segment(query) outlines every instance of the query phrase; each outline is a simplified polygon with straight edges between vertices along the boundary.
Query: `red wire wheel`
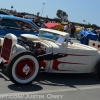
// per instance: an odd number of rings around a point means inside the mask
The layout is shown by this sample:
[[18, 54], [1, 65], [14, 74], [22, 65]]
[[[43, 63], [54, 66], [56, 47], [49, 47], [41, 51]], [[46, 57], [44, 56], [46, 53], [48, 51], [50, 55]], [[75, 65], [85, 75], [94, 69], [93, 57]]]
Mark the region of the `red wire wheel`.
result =
[[24, 59], [21, 60], [21, 62], [20, 60], [16, 66], [15, 72], [17, 77], [23, 80], [25, 80], [31, 77], [34, 73], [35, 69], [35, 65], [34, 61], [30, 60], [32, 59], [26, 58]]
[[33, 81], [34, 79], [35, 81], [35, 79], [38, 74], [40, 66], [39, 64], [38, 57], [37, 59], [36, 55], [29, 51], [23, 51], [19, 52], [14, 55], [13, 56], [10, 60], [8, 64], [7, 71], [8, 76], [13, 83], [18, 84], [27, 84]]

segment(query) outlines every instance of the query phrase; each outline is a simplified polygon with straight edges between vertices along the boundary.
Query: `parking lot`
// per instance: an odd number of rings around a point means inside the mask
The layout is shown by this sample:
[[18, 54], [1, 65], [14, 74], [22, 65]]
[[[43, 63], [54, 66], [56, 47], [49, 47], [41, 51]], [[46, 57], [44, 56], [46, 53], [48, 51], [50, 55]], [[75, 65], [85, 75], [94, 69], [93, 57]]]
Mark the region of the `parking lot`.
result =
[[0, 98], [7, 99], [7, 100], [12, 99], [16, 99], [16, 100], [21, 98], [22, 99], [30, 100], [37, 99], [37, 100], [42, 99], [46, 100], [49, 99], [53, 100], [57, 99], [61, 100], [66, 100], [66, 98], [68, 98], [67, 100], [84, 100], [82, 99], [89, 100], [99, 100], [100, 88], [100, 82], [98, 78], [97, 78], [95, 74], [61, 74], [43, 73], [39, 73], [39, 74], [36, 79], [36, 80], [31, 83], [33, 84], [23, 85], [16, 85], [12, 83], [6, 75], [1, 72], [0, 75], [0, 89], [3, 91], [0, 91]]

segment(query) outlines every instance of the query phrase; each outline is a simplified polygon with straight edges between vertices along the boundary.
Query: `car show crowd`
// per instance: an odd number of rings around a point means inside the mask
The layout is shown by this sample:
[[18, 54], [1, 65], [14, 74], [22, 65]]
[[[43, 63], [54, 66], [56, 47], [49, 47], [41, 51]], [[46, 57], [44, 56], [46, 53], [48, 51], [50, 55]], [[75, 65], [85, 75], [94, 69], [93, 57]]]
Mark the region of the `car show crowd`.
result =
[[[79, 35], [83, 30], [87, 31], [88, 30], [95, 34], [97, 34], [98, 38], [97, 40], [100, 41], [100, 31], [95, 28], [86, 28], [85, 26], [83, 27], [75, 25], [75, 23], [71, 22], [67, 21], [69, 20], [65, 21], [57, 21], [52, 19], [40, 17], [41, 16], [31, 14], [19, 13], [15, 11], [7, 10], [3, 9], [5, 10], [0, 10], [0, 14], [9, 15], [15, 16], [28, 19], [31, 19], [38, 27], [43, 28], [49, 28], [61, 31], [68, 32], [69, 33], [71, 38], [77, 38], [77, 40], [80, 40], [80, 36]], [[25, 25], [23, 25], [26, 27], [29, 27]], [[83, 37], [82, 35], [81, 37]]]

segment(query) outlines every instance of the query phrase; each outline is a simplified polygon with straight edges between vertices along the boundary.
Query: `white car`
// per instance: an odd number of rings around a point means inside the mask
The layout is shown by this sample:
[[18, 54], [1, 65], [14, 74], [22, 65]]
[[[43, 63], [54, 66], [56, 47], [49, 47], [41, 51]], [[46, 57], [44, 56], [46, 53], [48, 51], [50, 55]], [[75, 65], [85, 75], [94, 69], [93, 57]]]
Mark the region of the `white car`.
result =
[[95, 73], [95, 71], [100, 79], [100, 65], [99, 67], [100, 59], [100, 52], [95, 48], [77, 43], [73, 43], [70, 39], [69, 41], [69, 34], [64, 32], [59, 31], [50, 29], [41, 28], [39, 31], [39, 36], [37, 36], [29, 34], [21, 34], [20, 39], [16, 39], [18, 38], [14, 35], [10, 33], [6, 35], [4, 39], [2, 38], [0, 39], [1, 53], [1, 63], [6, 64], [7, 64], [7, 70], [8, 76], [12, 82], [16, 83], [17, 84], [25, 84], [29, 83], [34, 80], [36, 76], [37, 76], [39, 71], [45, 72], [60, 73]]

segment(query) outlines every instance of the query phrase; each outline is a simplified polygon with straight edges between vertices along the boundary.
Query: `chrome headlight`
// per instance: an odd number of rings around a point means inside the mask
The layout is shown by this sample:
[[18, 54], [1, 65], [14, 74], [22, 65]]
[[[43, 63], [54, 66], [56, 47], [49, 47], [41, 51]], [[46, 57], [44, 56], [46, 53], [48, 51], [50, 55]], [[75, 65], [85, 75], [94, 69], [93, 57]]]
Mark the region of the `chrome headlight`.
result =
[[15, 44], [12, 49], [12, 52], [13, 54], [17, 52], [17, 46]]
[[12, 54], [13, 54], [19, 51], [25, 51], [26, 49], [22, 46], [17, 44], [13, 46], [12, 49]]

